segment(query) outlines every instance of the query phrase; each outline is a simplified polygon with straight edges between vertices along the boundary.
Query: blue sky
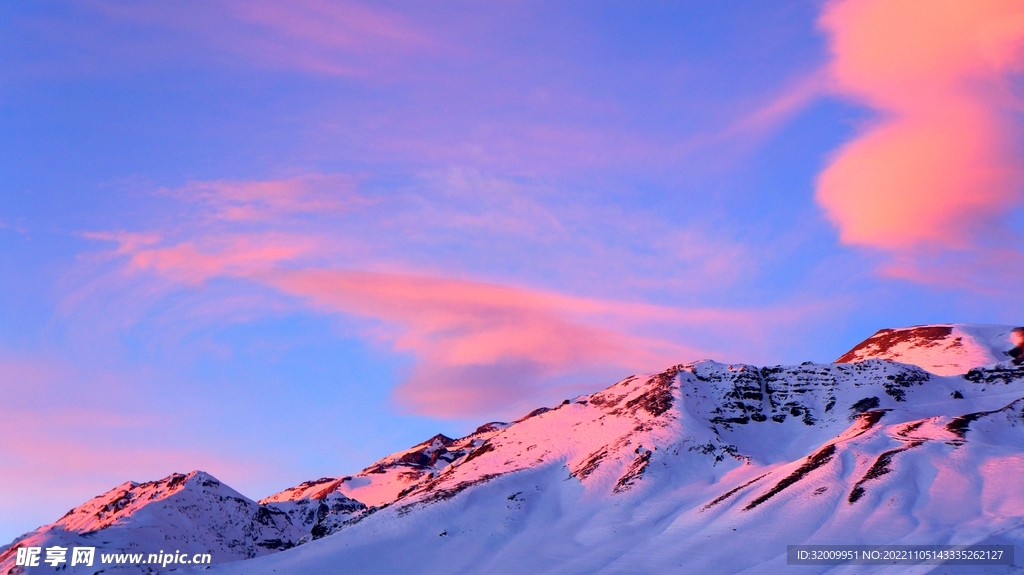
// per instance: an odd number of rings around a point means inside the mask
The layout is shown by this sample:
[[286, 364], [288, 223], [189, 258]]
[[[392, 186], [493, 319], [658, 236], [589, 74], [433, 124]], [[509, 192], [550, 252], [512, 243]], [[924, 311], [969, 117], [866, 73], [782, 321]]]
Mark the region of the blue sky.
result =
[[[0, 6], [0, 365], [5, 444], [0, 451], [0, 539], [9, 540], [116, 484], [202, 468], [255, 499], [307, 479], [356, 472], [379, 457], [440, 432], [453, 435], [612, 383], [625, 375], [706, 357], [762, 364], [831, 360], [879, 328], [933, 322], [1020, 323], [1020, 111], [1021, 29], [1019, 7], [995, 1], [919, 14], [906, 2], [644, 3], [470, 3], [234, 2], [129, 3], [98, 0]], [[1014, 24], [982, 46], [976, 32], [993, 21]], [[905, 26], [899, 36], [874, 27], [887, 12]]]

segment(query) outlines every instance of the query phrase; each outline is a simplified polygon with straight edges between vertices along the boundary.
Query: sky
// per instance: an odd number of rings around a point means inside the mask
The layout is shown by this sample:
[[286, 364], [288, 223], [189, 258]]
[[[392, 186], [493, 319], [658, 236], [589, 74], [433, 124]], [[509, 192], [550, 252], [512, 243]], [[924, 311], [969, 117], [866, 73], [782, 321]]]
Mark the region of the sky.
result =
[[832, 360], [880, 328], [943, 322], [1022, 324], [1024, 267], [1024, 5], [1015, 0], [781, 0], [774, 2], [401, 2], [225, 0], [150, 2], [75, 0], [0, 4], [0, 454], [0, 540], [6, 542], [118, 484], [202, 468], [255, 500], [310, 478], [345, 475], [440, 432], [452, 436], [610, 385], [625, 376], [706, 358], [766, 365]]

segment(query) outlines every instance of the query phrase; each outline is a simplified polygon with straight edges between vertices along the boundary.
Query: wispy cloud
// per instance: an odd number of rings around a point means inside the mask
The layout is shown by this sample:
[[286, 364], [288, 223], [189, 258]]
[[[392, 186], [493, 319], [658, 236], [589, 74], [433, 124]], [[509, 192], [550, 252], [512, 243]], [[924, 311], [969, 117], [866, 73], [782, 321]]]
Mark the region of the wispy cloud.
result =
[[[625, 293], [637, 287], [628, 266], [681, 266], [696, 276], [695, 282], [732, 282], [750, 261], [742, 247], [694, 231], [663, 226], [650, 215], [580, 213], [577, 204], [557, 209], [534, 198], [529, 190], [473, 172], [456, 171], [430, 180], [430, 187], [400, 198], [363, 199], [343, 176], [259, 182], [193, 182], [168, 194], [182, 202], [183, 211], [172, 226], [139, 233], [111, 232], [90, 233], [89, 238], [117, 243], [105, 258], [120, 263], [104, 281], [115, 292], [119, 283], [153, 280], [164, 287], [145, 289], [146, 297], [160, 298], [175, 286], [200, 292], [213, 281], [242, 282], [276, 291], [279, 300], [320, 313], [347, 317], [363, 337], [414, 360], [411, 370], [393, 394], [397, 404], [407, 411], [442, 417], [510, 413], [581, 385], [675, 362], [728, 354], [727, 348], [687, 343], [696, 340], [728, 342], [734, 333], [764, 333], [767, 326], [793, 321], [798, 309], [726, 309], [648, 304], [630, 298], [577, 295], [572, 288], [550, 289], [525, 281], [494, 281], [459, 262], [466, 257], [492, 257], [495, 247], [509, 244], [522, 265], [544, 251], [568, 266], [561, 272], [591, 268], [591, 260], [618, 277], [616, 291]], [[665, 257], [638, 258], [627, 246], [618, 251], [592, 244], [575, 253], [573, 225], [595, 218], [605, 234], [611, 225], [622, 228], [616, 233], [645, 245]], [[362, 243], [357, 237], [372, 229], [379, 243]], [[587, 269], [591, 291], [604, 275]], [[409, 257], [425, 245], [423, 261]], [[223, 314], [232, 313], [234, 303], [223, 301]], [[663, 275], [651, 275], [647, 282], [667, 281]], [[281, 305], [265, 306], [277, 314]], [[205, 315], [219, 306], [205, 305]]]
[[649, 369], [656, 365], [695, 359], [714, 353], [708, 349], [696, 349], [654, 336], [637, 335], [653, 325], [680, 322], [713, 330], [729, 325], [729, 329], [750, 330], [758, 319], [747, 313], [710, 309], [691, 310], [578, 297], [556, 293], [474, 281], [409, 274], [332, 270], [305, 270], [270, 274], [265, 281], [290, 294], [305, 298], [317, 308], [385, 322], [391, 329], [384, 332], [396, 350], [412, 352], [418, 361], [411, 375], [395, 392], [399, 403], [413, 411], [438, 416], [481, 414], [498, 409], [507, 412], [526, 406], [553, 382]]
[[[288, 2], [222, 0], [143, 3], [114, 0], [81, 0], [65, 11], [47, 12], [20, 20], [24, 46], [48, 46], [32, 66], [53, 67], [46, 75], [60, 78], [117, 75], [142, 69], [201, 70], [233, 80], [254, 70], [270, 82], [280, 82], [277, 72], [299, 75], [304, 95], [317, 104], [288, 110], [283, 116], [302, 119], [309, 128], [291, 138], [318, 144], [307, 156], [372, 162], [412, 161], [417, 165], [465, 165], [506, 174], [587, 173], [595, 169], [677, 171], [680, 161], [694, 158], [704, 167], [762, 143], [775, 129], [814, 98], [819, 77], [813, 73], [767, 90], [764, 104], [733, 96], [702, 104], [714, 112], [702, 118], [680, 120], [679, 103], [670, 95], [664, 100], [641, 94], [677, 94], [683, 80], [646, 72], [645, 65], [623, 70], [591, 69], [585, 53], [561, 45], [558, 57], [515, 41], [517, 31], [531, 25], [534, 6], [509, 4], [501, 9], [507, 18], [486, 18], [478, 7], [451, 4], [434, 10], [421, 4], [318, 0]], [[638, 96], [653, 106], [638, 116], [660, 117], [662, 125], [653, 131], [631, 110]], [[568, 74], [551, 63], [559, 58], [575, 71]], [[602, 85], [595, 91], [582, 77], [592, 77]], [[595, 36], [596, 44], [610, 40]], [[238, 111], [252, 104], [239, 103]]]
[[214, 234], [170, 245], [143, 244], [136, 241], [136, 234], [120, 233], [94, 233], [84, 234], [89, 238], [115, 241], [119, 243], [115, 253], [129, 256], [127, 271], [152, 271], [176, 281], [198, 285], [216, 276], [245, 276], [279, 263], [291, 261], [312, 251], [316, 244], [311, 239], [299, 236], [283, 234]]
[[28, 235], [28, 230], [23, 227], [5, 222], [0, 219], [0, 230], [8, 230], [23, 235]]
[[249, 238], [235, 238], [231, 241], [203, 242], [207, 249], [200, 252], [192, 241], [165, 247], [146, 246], [133, 253], [124, 253], [127, 273], [150, 273], [167, 280], [198, 286], [217, 278], [256, 282], [306, 302], [309, 308], [322, 313], [341, 314], [363, 321], [362, 334], [400, 353], [411, 353], [416, 362], [412, 372], [394, 394], [399, 404], [411, 412], [445, 417], [515, 412], [548, 395], [552, 385], [614, 377], [625, 372], [654, 369], [663, 364], [716, 355], [716, 350], [691, 348], [660, 336], [640, 334], [671, 332], [674, 323], [718, 332], [736, 330], [752, 334], [761, 318], [757, 313], [711, 309], [686, 309], [579, 297], [555, 292], [409, 272], [388, 272], [302, 266], [302, 251], [261, 238], [263, 245], [253, 248]]
[[[1005, 238], [1005, 244], [998, 246], [981, 246], [971, 249], [949, 250], [938, 252], [931, 250], [911, 250], [897, 253], [879, 267], [878, 272], [885, 277], [927, 284], [950, 290], [966, 290], [974, 293], [1005, 298], [1007, 294], [1015, 294], [1024, 279], [1024, 251], [1015, 248], [1016, 238]], [[1011, 299], [1007, 303], [1007, 309], [1015, 311], [1016, 302]]]
[[783, 125], [815, 100], [828, 93], [828, 89], [830, 78], [825, 70], [817, 70], [811, 73], [798, 77], [778, 94], [747, 114], [742, 116], [718, 134], [717, 138], [724, 140], [742, 137], [749, 139], [760, 139]]
[[357, 182], [354, 178], [343, 175], [310, 174], [289, 179], [264, 181], [234, 181], [226, 180], [204, 181], [191, 181], [182, 187], [163, 192], [189, 202], [198, 203], [210, 209], [209, 217], [232, 221], [280, 220], [290, 216], [315, 215], [324, 216], [350, 210], [367, 202], [355, 192]]
[[[192, 41], [213, 49], [220, 54], [234, 54], [255, 67], [268, 67], [334, 76], [378, 77], [393, 75], [392, 68], [401, 60], [420, 56], [436, 47], [436, 43], [401, 14], [379, 7], [361, 3], [320, 0], [304, 0], [283, 4], [261, 0], [250, 1], [218, 0], [211, 2], [182, 2], [146, 5], [109, 0], [92, 0], [84, 4], [117, 23], [171, 31], [188, 36]], [[159, 40], [151, 39], [142, 46], [148, 51], [159, 53], [169, 49], [158, 44]]]

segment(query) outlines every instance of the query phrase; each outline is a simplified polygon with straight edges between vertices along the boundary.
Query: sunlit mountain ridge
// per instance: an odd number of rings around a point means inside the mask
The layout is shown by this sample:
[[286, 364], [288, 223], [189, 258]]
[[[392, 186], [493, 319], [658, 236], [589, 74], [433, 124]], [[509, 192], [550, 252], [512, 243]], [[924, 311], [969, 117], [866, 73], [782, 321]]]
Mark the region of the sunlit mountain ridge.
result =
[[[839, 358], [841, 363], [762, 367], [701, 361], [673, 366], [659, 373], [629, 377], [599, 392], [572, 398], [509, 423], [492, 422], [459, 439], [438, 436], [384, 458], [355, 475], [314, 479], [253, 503], [200, 471], [145, 484], [124, 484], [22, 538], [0, 556], [0, 573], [22, 573], [13, 563], [16, 546], [85, 543], [107, 550], [211, 552], [214, 572], [246, 573], [399, 572], [424, 573], [638, 573], [684, 568], [703, 573], [773, 572], [785, 567], [786, 545], [810, 543], [851, 544], [1021, 542], [1024, 538], [1024, 499], [1017, 485], [1024, 472], [1024, 369], [1004, 360], [1010, 327], [956, 324], [881, 331]], [[110, 567], [110, 572], [149, 572], [149, 565]], [[807, 572], [843, 571], [841, 567], [802, 567]]]

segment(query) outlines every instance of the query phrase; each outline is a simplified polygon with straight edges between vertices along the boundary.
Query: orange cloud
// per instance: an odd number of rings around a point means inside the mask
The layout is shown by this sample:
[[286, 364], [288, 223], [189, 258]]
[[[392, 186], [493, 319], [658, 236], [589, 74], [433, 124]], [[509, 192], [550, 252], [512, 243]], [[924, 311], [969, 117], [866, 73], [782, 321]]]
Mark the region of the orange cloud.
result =
[[832, 54], [831, 71], [836, 92], [875, 109], [880, 117], [841, 149], [818, 178], [816, 198], [837, 226], [843, 243], [897, 250], [923, 246], [941, 249], [966, 249], [1009, 208], [1021, 202], [1020, 123], [1011, 118], [1010, 76], [1024, 68], [1024, 4], [1016, 0], [931, 0], [838, 0], [827, 4], [819, 23], [829, 35]]

